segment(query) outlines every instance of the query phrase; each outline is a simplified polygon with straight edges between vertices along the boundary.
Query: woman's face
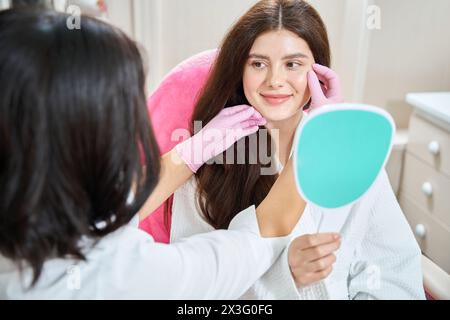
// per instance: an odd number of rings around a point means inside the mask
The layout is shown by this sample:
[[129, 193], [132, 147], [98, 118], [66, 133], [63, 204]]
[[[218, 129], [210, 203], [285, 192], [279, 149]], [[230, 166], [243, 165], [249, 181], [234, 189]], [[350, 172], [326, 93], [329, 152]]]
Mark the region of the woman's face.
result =
[[249, 57], [244, 69], [243, 80], [244, 92], [249, 103], [254, 107], [270, 122], [274, 122], [286, 120], [296, 115], [308, 101], [310, 97], [309, 89], [307, 83], [307, 73], [315, 62], [311, 51], [307, 43], [302, 38], [291, 32], [283, 29], [278, 31], [270, 31], [259, 36], [255, 41], [250, 51]]

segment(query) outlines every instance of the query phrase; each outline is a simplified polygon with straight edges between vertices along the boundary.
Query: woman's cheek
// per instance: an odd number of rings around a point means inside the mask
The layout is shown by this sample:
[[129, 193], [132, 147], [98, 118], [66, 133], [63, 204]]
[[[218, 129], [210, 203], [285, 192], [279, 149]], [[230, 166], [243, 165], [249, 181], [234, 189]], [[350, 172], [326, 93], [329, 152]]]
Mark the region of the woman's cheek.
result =
[[300, 100], [308, 100], [310, 96], [310, 93], [307, 81], [307, 71], [297, 74], [291, 78], [291, 81], [292, 85], [295, 90], [298, 97], [303, 98]]
[[251, 105], [256, 106], [258, 101], [257, 101], [259, 94], [258, 95], [258, 90], [263, 82], [264, 80], [264, 76], [263, 78], [261, 74], [256, 74], [251, 71], [249, 71], [244, 73], [243, 77], [243, 81], [244, 93], [248, 101]]

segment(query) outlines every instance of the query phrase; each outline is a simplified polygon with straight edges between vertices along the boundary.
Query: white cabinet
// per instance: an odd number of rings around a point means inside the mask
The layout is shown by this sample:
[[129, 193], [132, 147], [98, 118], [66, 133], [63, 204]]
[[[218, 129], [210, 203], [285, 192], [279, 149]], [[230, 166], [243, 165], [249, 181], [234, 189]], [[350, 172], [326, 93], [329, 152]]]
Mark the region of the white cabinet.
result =
[[[450, 280], [450, 133], [450, 92], [442, 93], [416, 93], [407, 95], [407, 102], [415, 108], [410, 120], [409, 135], [402, 176], [399, 199], [400, 204], [420, 246], [424, 255], [429, 259], [424, 267], [424, 280], [433, 279], [434, 274], [426, 274], [435, 270], [440, 269], [447, 276], [441, 277], [442, 281], [438, 282], [434, 281], [433, 286], [439, 290], [439, 282], [448, 291]], [[435, 268], [425, 267], [435, 263]], [[446, 292], [449, 298], [450, 292]]]

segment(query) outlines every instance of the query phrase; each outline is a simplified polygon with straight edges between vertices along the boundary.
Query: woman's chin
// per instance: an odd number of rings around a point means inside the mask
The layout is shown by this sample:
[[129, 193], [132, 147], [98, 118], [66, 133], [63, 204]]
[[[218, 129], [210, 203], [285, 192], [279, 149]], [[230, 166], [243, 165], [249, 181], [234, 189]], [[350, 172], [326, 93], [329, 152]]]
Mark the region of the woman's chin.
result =
[[290, 119], [299, 115], [299, 111], [302, 111], [298, 108], [294, 110], [268, 110], [260, 111], [260, 112], [269, 123], [272, 122], [282, 122]]

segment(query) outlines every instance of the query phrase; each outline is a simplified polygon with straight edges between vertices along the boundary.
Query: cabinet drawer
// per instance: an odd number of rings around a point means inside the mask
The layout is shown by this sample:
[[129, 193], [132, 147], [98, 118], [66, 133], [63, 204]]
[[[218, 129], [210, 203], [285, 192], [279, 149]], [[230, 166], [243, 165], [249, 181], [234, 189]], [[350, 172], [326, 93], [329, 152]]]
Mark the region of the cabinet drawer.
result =
[[423, 253], [449, 274], [450, 272], [450, 231], [424, 212], [410, 199], [403, 194], [402, 194], [399, 201], [405, 215], [415, 235], [416, 239], [420, 246]]
[[409, 140], [407, 150], [434, 168], [450, 177], [450, 133], [434, 125], [416, 114], [411, 117], [409, 136]]
[[421, 161], [411, 154], [407, 153], [405, 157], [403, 176], [401, 188], [401, 193], [403, 193], [415, 201], [421, 209], [427, 212], [450, 229], [450, 178], [448, 178]]

